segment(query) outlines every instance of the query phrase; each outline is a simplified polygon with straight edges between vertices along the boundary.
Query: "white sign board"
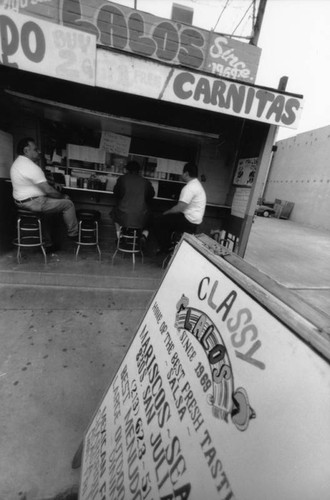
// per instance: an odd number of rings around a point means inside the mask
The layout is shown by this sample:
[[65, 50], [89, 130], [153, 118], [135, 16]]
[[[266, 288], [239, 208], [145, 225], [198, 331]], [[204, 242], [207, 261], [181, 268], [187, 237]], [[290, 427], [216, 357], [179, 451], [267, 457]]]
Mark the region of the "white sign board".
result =
[[172, 173], [178, 175], [182, 175], [184, 165], [188, 162], [184, 162], [170, 159], [158, 158], [157, 160], [157, 164], [156, 171], [161, 172], [165, 172]]
[[91, 34], [20, 14], [16, 12], [0, 7], [0, 61], [3, 65], [44, 75], [94, 86], [95, 82], [96, 36]]
[[101, 137], [100, 143], [100, 147], [107, 151], [123, 156], [128, 156], [131, 142], [131, 137], [124, 136], [107, 131], [103, 131]]
[[147, 97], [158, 99], [161, 93], [170, 69], [166, 66], [146, 60], [136, 58], [103, 50], [99, 48], [97, 52], [96, 86], [100, 87]]
[[122, 54], [118, 54], [98, 48], [97, 53], [96, 86], [170, 102], [253, 120], [275, 125], [297, 129], [303, 105], [303, 101], [301, 97], [285, 94], [272, 89], [253, 86], [240, 82], [195, 72], [190, 70], [183, 70], [151, 61], [144, 60]]
[[121, 365], [95, 415], [85, 436], [80, 493], [80, 500], [158, 499], [223, 500], [239, 499], [244, 500], [310, 500], [330, 498], [329, 466], [330, 452], [330, 365], [224, 273], [221, 268], [199, 251], [199, 245], [183, 240], [163, 280], [148, 309]]
[[250, 190], [245, 188], [240, 187], [236, 187], [234, 191], [234, 193], [231, 206], [231, 215], [244, 219], [246, 212], [249, 200], [250, 194]]
[[83, 146], [74, 144], [67, 144], [67, 154], [69, 160], [76, 160], [86, 162], [96, 163], [100, 163], [105, 164], [105, 150], [103, 149], [95, 148], [87, 146]]

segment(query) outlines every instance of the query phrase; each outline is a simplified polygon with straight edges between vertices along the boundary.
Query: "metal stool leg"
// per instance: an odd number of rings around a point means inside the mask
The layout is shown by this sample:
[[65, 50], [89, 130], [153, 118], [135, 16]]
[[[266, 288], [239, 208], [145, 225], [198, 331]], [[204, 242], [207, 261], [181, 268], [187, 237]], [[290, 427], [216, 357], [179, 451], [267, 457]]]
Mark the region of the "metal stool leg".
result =
[[47, 257], [45, 249], [43, 243], [42, 228], [41, 221], [39, 218], [38, 220], [39, 234], [39, 238], [41, 243], [40, 245], [43, 253], [45, 264], [47, 264]]
[[162, 268], [165, 269], [169, 263], [177, 245], [181, 238], [182, 234], [181, 232], [177, 231], [173, 231], [171, 235], [171, 248], [170, 246], [169, 252], [164, 259], [162, 263]]
[[122, 227], [120, 227], [119, 234], [117, 240], [116, 248], [111, 260], [112, 264], [113, 266], [114, 264], [114, 260], [118, 252], [121, 251], [120, 244], [121, 244], [122, 232]]
[[111, 262], [112, 260], [112, 265], [114, 265], [114, 259], [117, 253], [118, 253], [118, 249], [117, 247], [112, 257]]
[[78, 240], [77, 247], [75, 253], [75, 259], [77, 262], [78, 254], [80, 249], [81, 235], [81, 229], [82, 221], [79, 221], [78, 228]]
[[135, 268], [135, 261], [136, 261], [135, 257], [136, 253], [140, 253], [141, 255], [141, 259], [142, 265], [144, 262], [144, 258], [143, 251], [139, 247], [138, 230], [134, 230], [133, 249], [132, 258], [133, 256], [133, 271]]
[[127, 254], [132, 255], [132, 260], [133, 270], [135, 270], [136, 259], [135, 254], [140, 253], [141, 255], [142, 265], [144, 261], [144, 256], [142, 251], [139, 245], [139, 233], [140, 229], [136, 228], [125, 228], [121, 227], [118, 237], [117, 244], [116, 248], [112, 257], [112, 265], [114, 264], [114, 260], [118, 252], [122, 252], [123, 254]]
[[99, 261], [101, 261], [101, 251], [99, 245], [99, 236], [98, 227], [98, 223], [99, 222], [95, 221], [95, 225], [96, 241], [96, 246], [98, 251], [99, 257]]
[[20, 225], [21, 218], [18, 218], [17, 221], [17, 241], [18, 245], [17, 250], [17, 261], [19, 265], [21, 262], [21, 250], [20, 246], [21, 242]]
[[133, 233], [133, 246], [132, 250], [133, 250], [132, 256], [133, 266], [133, 272], [135, 269], [135, 256], [136, 240], [136, 230], [134, 230]]

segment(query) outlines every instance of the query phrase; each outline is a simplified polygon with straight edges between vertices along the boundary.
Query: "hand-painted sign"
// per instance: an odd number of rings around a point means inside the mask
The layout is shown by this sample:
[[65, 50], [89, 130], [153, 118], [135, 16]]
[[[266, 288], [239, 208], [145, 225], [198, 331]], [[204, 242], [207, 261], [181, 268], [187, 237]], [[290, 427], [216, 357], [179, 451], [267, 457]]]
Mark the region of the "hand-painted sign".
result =
[[302, 108], [302, 99], [295, 96], [280, 93], [273, 90], [222, 79], [190, 71], [184, 71], [157, 63], [98, 49], [97, 54], [97, 64], [96, 85], [102, 87], [143, 96], [231, 115], [271, 124], [293, 128], [297, 128]]
[[330, 453], [330, 403], [329, 396], [330, 372], [328, 363], [315, 353], [282, 323], [254, 299], [252, 280], [247, 291], [239, 287], [221, 268], [224, 264], [208, 257], [208, 252], [190, 237], [182, 242], [130, 345], [126, 354], [85, 435], [79, 500], [160, 499], [257, 500], [329, 498], [328, 466]]
[[[254, 83], [260, 55], [260, 49], [253, 47], [258, 51], [253, 54], [254, 58], [253, 59], [250, 50], [251, 45], [211, 32], [209, 42], [209, 49], [203, 70], [216, 75], [226, 77], [231, 79], [244, 81], [248, 83]], [[251, 71], [254, 66], [255, 71]], [[250, 64], [246, 63], [250, 60]]]
[[117, 4], [100, 0], [30, 0], [1, 0], [6, 8], [45, 17], [49, 20], [59, 22], [65, 26], [89, 32], [95, 34], [99, 44], [118, 50], [168, 63], [197, 69], [222, 76], [251, 83], [255, 81], [261, 50], [256, 47], [219, 34], [181, 23], [161, 18]]
[[218, 79], [212, 77], [191, 72], [174, 69], [171, 84], [167, 84], [163, 96], [165, 100], [200, 108], [255, 120], [277, 125], [282, 125], [294, 128], [301, 111], [301, 99], [281, 94], [270, 89], [258, 88], [235, 82]]
[[0, 8], [0, 64], [36, 73], [72, 81], [78, 81], [83, 84], [95, 85], [96, 37], [93, 35], [45, 21], [38, 20]]
[[170, 71], [168, 66], [163, 65], [149, 61], [107, 51], [103, 49], [97, 49], [96, 74], [96, 86], [110, 89], [122, 92], [130, 93], [155, 99], [159, 99]]

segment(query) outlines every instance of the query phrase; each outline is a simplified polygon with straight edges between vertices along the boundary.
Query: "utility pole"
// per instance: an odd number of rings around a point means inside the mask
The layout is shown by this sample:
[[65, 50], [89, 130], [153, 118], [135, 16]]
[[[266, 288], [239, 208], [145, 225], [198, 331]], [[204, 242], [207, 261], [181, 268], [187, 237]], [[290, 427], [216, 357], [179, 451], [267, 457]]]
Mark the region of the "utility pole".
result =
[[[267, 137], [262, 147], [255, 176], [256, 176], [256, 181], [251, 188], [250, 196], [240, 235], [240, 242], [238, 255], [243, 258], [245, 253], [254, 217], [254, 212], [257, 205], [257, 201], [260, 196], [263, 198], [270, 171], [272, 159], [274, 154], [274, 144], [276, 140], [277, 133], [279, 126], [270, 124]], [[285, 91], [288, 79], [288, 76], [283, 76], [280, 80], [278, 88], [281, 91]]]
[[258, 11], [255, 22], [253, 28], [253, 33], [252, 37], [250, 41], [250, 44], [257, 46], [261, 28], [262, 23], [265, 11], [267, 0], [260, 0], [259, 5]]

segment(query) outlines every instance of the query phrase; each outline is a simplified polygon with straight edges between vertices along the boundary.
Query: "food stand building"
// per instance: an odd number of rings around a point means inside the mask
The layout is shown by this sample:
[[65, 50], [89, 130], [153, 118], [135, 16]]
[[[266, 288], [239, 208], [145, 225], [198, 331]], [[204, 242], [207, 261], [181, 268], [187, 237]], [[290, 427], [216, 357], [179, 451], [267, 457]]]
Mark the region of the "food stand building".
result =
[[[156, 190], [155, 211], [161, 212], [176, 199], [181, 189], [180, 174], [184, 163], [192, 160], [198, 164], [200, 177], [207, 194], [207, 210], [200, 232], [209, 233], [211, 229], [224, 229], [235, 236], [235, 249], [240, 255], [244, 255], [258, 194], [265, 179], [277, 126], [296, 128], [302, 107], [302, 96], [254, 85], [261, 49], [225, 36], [171, 20], [164, 19], [110, 2], [77, 0], [50, 0], [46, 2], [14, 2], [3, 0], [0, 10], [0, 100], [1, 104], [0, 127], [1, 156], [0, 165], [2, 200], [6, 204], [11, 196], [10, 184], [6, 182], [18, 140], [26, 135], [35, 137], [42, 150], [44, 166], [54, 172], [66, 174], [67, 184], [65, 188], [77, 206], [96, 208], [107, 217], [113, 201], [112, 188], [128, 157], [139, 160], [145, 176], [151, 180]], [[6, 229], [3, 219], [0, 228]]]

